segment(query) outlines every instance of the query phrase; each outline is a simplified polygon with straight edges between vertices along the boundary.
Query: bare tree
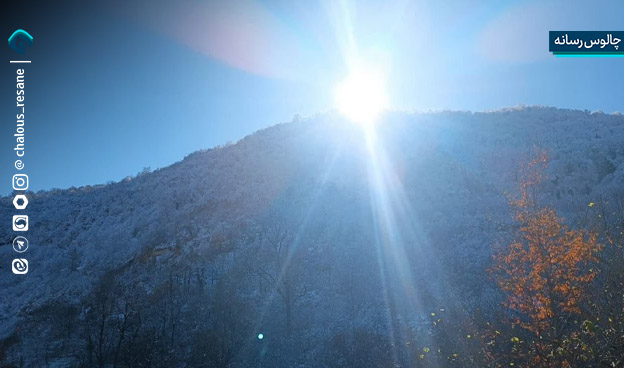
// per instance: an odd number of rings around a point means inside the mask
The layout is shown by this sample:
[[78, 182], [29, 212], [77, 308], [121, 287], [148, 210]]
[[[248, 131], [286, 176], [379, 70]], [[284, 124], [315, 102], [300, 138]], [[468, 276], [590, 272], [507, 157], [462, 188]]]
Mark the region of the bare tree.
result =
[[[102, 277], [93, 293], [87, 301], [82, 313], [87, 352], [87, 361], [90, 366], [106, 367], [112, 363], [112, 367], [117, 367], [122, 349], [125, 343], [133, 339], [138, 333], [141, 326], [140, 311], [142, 309], [141, 298], [117, 281], [113, 273], [109, 272]], [[95, 365], [93, 361], [95, 357]]]
[[262, 266], [256, 268], [255, 273], [265, 281], [280, 297], [285, 309], [285, 320], [287, 333], [290, 335], [292, 328], [292, 321], [293, 309], [296, 303], [302, 299], [307, 293], [307, 287], [305, 283], [300, 280], [299, 272], [300, 260], [296, 251], [297, 239], [294, 233], [288, 226], [283, 223], [278, 223], [272, 226], [264, 228], [261, 235], [261, 247], [264, 254], [271, 258], [265, 262], [261, 262]]

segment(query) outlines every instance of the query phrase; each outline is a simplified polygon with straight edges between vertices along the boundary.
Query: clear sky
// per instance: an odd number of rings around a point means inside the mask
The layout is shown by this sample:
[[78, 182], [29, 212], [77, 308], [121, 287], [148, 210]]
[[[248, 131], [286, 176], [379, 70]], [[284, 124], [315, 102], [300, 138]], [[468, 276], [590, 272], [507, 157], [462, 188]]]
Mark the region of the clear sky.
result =
[[[174, 163], [193, 151], [237, 140], [261, 128], [291, 120], [295, 114], [310, 115], [334, 109], [332, 89], [345, 75], [353, 56], [379, 67], [386, 74], [390, 108], [422, 111], [442, 109], [486, 110], [525, 104], [534, 104], [611, 112], [623, 110], [624, 58], [555, 58], [548, 53], [548, 30], [624, 30], [624, 2], [620, 1], [407, 1], [261, 1], [143, 0], [131, 2], [114, 0], [88, 5], [76, 1], [44, 2], [22, 2], [1, 8], [3, 33], [7, 37], [20, 27], [34, 35], [34, 46], [23, 55], [34, 62], [26, 67], [26, 151], [24, 172], [31, 176], [31, 189], [37, 190], [103, 183], [135, 174], [145, 167], [158, 168]], [[3, 121], [0, 133], [0, 176], [7, 181], [0, 194], [11, 191], [9, 181], [14, 172], [15, 88], [15, 67], [7, 62], [17, 56], [5, 46], [0, 91]]]

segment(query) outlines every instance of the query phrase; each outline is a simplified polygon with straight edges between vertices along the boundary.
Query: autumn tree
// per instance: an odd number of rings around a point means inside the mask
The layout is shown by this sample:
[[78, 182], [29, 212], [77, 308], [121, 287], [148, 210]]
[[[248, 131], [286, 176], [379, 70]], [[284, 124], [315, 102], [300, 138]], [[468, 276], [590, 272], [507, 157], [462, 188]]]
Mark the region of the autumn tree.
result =
[[[542, 152], [532, 159], [521, 172], [519, 197], [509, 199], [514, 218], [520, 225], [512, 242], [495, 254], [492, 271], [498, 285], [506, 294], [505, 306], [512, 312], [511, 323], [527, 331], [532, 340], [523, 353], [532, 366], [569, 366], [571, 358], [566, 358], [566, 345], [575, 332], [570, 332], [574, 327], [575, 316], [581, 314], [581, 306], [589, 285], [597, 275], [596, 267], [592, 267], [598, 260], [597, 255], [601, 248], [595, 231], [580, 229], [570, 229], [552, 207], [538, 207], [537, 190], [543, 178], [543, 174], [548, 162], [548, 155]], [[515, 336], [511, 341], [520, 345], [521, 340]], [[517, 352], [523, 350], [514, 345]]]

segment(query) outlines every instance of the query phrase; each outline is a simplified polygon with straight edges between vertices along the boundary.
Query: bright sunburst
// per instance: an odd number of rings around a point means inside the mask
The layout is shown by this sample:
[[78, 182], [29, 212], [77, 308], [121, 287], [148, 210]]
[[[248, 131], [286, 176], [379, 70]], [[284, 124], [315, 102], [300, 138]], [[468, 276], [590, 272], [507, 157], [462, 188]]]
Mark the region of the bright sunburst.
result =
[[339, 111], [352, 121], [362, 124], [369, 124], [373, 123], [381, 111], [387, 107], [388, 99], [386, 92], [385, 80], [380, 72], [371, 68], [359, 68], [350, 72], [346, 79], [337, 85], [335, 89], [334, 94], [336, 105]]

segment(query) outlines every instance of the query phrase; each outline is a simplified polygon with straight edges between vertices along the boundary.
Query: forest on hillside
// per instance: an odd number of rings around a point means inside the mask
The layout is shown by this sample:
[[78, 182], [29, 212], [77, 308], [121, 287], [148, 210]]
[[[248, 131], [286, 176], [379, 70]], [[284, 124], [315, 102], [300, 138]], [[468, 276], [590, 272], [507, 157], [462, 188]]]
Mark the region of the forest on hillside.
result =
[[[610, 140], [591, 132], [596, 139], [575, 149], [562, 128], [539, 141], [492, 130], [465, 128], [503, 122], [515, 130], [531, 132], [530, 122], [546, 117], [585, 130], [592, 119], [604, 119], [616, 127], [622, 124], [621, 116], [537, 108], [477, 115], [459, 113], [424, 115], [408, 125], [388, 123], [384, 137], [387, 156], [376, 164], [376, 171], [393, 172], [390, 178], [371, 175], [372, 162], [353, 158], [365, 151], [342, 140], [328, 138], [352, 129], [316, 120], [286, 124], [257, 133], [233, 145], [191, 155], [179, 164], [102, 187], [38, 193], [40, 203], [67, 203], [67, 208], [49, 212], [45, 204], [38, 208], [41, 232], [32, 235], [43, 244], [52, 287], [44, 292], [34, 283], [27, 289], [39, 296], [27, 302], [23, 294], [4, 301], [2, 312], [5, 334], [0, 342], [0, 367], [574, 367], [621, 367], [624, 363], [624, 195], [617, 190], [623, 155], [616, 135]], [[191, 168], [195, 174], [186, 183], [197, 186], [187, 192], [166, 184]], [[500, 149], [516, 139], [525, 142], [512, 152]], [[17, 303], [20, 312], [9, 314], [11, 303]], [[57, 231], [63, 242], [51, 240]], [[328, 166], [334, 173], [321, 175]], [[610, 129], [606, 123], [595, 129]], [[16, 320], [10, 329], [9, 316]]]

